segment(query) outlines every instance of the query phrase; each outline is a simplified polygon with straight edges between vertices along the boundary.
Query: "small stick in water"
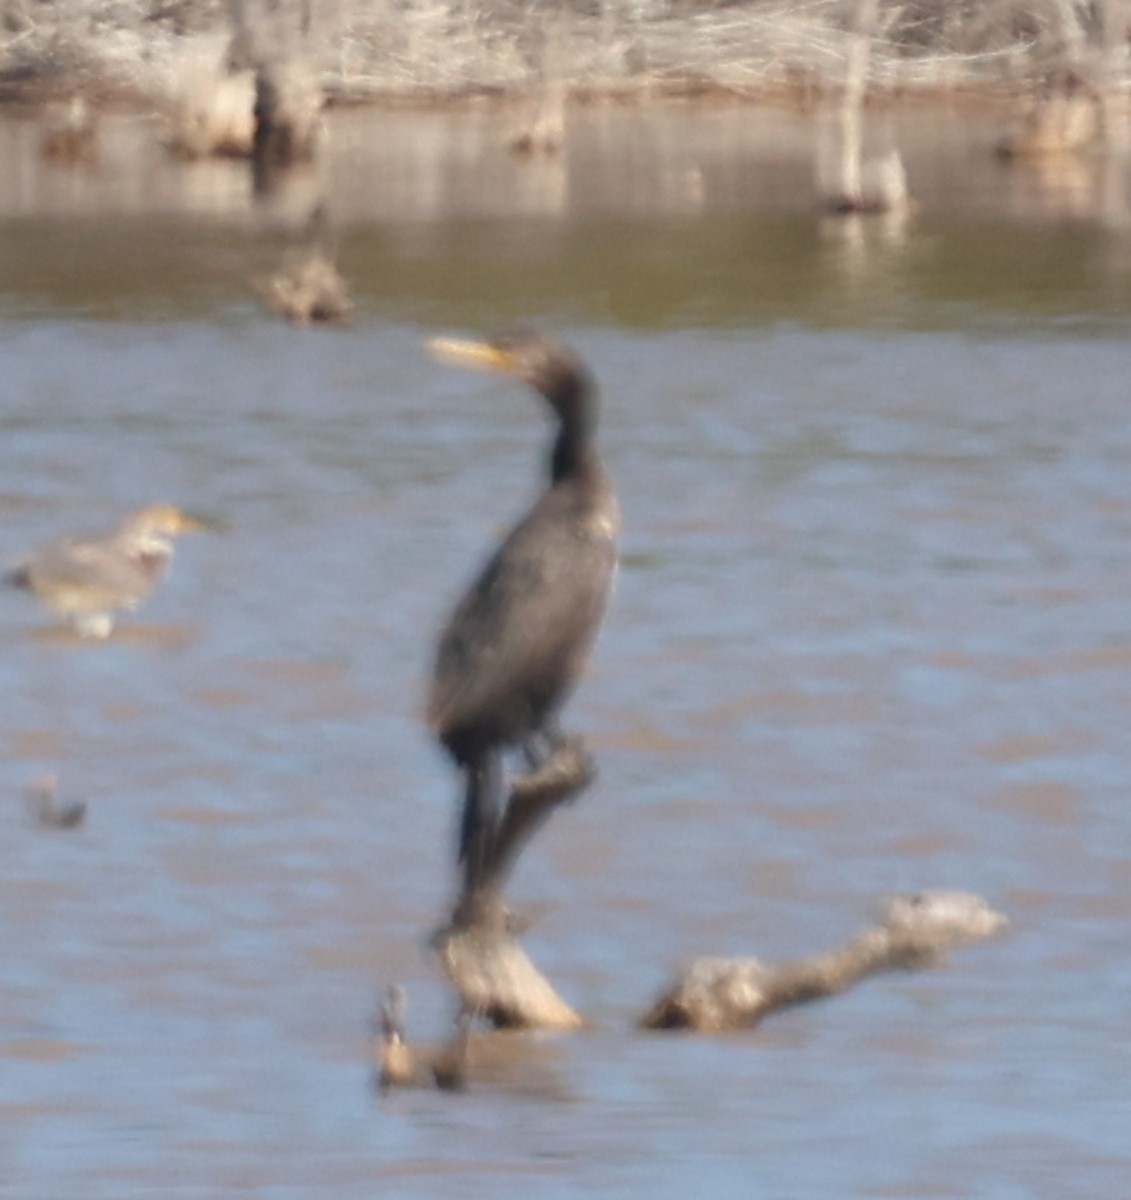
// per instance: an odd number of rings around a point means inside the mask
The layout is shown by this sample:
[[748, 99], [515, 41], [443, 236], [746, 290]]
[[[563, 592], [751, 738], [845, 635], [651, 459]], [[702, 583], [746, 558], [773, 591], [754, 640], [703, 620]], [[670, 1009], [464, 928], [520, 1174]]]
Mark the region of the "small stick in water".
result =
[[85, 819], [87, 806], [85, 801], [75, 800], [60, 804], [58, 797], [58, 777], [54, 772], [30, 785], [29, 794], [32, 810], [39, 825], [44, 828], [67, 829], [79, 826]]

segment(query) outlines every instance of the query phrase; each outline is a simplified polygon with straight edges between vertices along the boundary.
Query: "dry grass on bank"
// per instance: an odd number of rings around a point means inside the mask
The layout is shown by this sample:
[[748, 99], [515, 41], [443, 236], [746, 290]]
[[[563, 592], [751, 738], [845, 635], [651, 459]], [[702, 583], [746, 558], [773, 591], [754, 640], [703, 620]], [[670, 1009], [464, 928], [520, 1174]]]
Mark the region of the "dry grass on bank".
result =
[[[0, 96], [24, 97], [77, 90], [145, 99], [169, 95], [176, 72], [196, 40], [234, 39], [233, 67], [264, 59], [301, 58], [313, 66], [330, 96], [350, 100], [440, 100], [474, 94], [520, 92], [555, 82], [575, 94], [647, 95], [720, 91], [743, 95], [818, 94], [837, 88], [845, 75], [848, 32], [861, 0], [375, 0], [0, 0]], [[1127, 81], [1126, 0], [879, 0], [869, 59], [869, 89], [880, 93], [947, 92], [1009, 85], [1023, 90], [1066, 68], [1120, 87]]]

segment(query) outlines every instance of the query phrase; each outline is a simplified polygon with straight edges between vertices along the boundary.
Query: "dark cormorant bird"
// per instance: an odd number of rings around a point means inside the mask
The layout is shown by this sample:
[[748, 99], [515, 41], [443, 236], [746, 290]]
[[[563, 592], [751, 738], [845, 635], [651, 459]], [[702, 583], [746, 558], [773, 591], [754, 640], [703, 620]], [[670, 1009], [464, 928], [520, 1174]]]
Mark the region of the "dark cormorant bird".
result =
[[458, 604], [440, 638], [427, 713], [430, 727], [467, 777], [458, 853], [465, 870], [465, 896], [470, 896], [482, 882], [500, 815], [503, 789], [502, 755], [508, 748], [521, 747], [532, 767], [542, 764], [562, 741], [556, 718], [585, 665], [604, 614], [617, 563], [618, 504], [595, 442], [598, 391], [586, 366], [571, 350], [546, 336], [522, 333], [484, 342], [432, 339], [428, 349], [443, 361], [500, 371], [524, 381], [546, 398], [559, 424], [549, 459], [548, 486], [523, 519], [511, 530]]

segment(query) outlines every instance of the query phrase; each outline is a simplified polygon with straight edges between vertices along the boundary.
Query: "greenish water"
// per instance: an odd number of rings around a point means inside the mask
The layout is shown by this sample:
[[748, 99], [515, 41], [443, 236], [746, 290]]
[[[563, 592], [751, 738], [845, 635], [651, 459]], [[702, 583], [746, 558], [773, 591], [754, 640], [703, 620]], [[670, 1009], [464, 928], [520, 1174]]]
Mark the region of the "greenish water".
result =
[[[1117, 236], [1085, 226], [1048, 229], [989, 222], [974, 224], [919, 220], [912, 244], [892, 250], [880, 246], [858, 254], [821, 230], [819, 222], [807, 214], [647, 221], [605, 219], [566, 228], [547, 220], [454, 220], [425, 239], [378, 227], [343, 230], [340, 255], [364, 311], [376, 318], [464, 324], [509, 322], [526, 318], [622, 324], [634, 328], [741, 328], [788, 320], [828, 328], [962, 329], [972, 325], [1040, 329], [1061, 326], [1112, 332], [1128, 318], [1131, 302], [1122, 270], [1112, 267], [1124, 248]], [[21, 220], [0, 230], [7, 307], [11, 315], [63, 312], [96, 317], [195, 317], [253, 302], [253, 283], [274, 271], [284, 243], [277, 237], [189, 222], [143, 219], [69, 222]]]

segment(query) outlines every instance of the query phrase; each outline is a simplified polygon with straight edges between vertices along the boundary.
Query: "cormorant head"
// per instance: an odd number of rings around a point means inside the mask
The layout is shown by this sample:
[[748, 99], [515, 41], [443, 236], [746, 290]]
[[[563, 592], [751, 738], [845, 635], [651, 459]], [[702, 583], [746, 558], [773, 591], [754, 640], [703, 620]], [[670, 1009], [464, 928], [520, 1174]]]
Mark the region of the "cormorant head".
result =
[[534, 332], [516, 331], [482, 341], [469, 341], [445, 338], [433, 338], [427, 344], [429, 351], [440, 360], [458, 365], [498, 371], [521, 380], [543, 395], [563, 418], [571, 415], [591, 395], [592, 387], [587, 368], [575, 353], [556, 339]]

